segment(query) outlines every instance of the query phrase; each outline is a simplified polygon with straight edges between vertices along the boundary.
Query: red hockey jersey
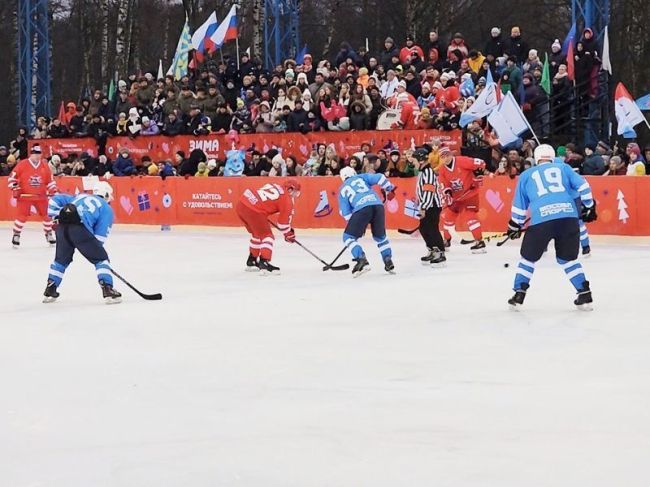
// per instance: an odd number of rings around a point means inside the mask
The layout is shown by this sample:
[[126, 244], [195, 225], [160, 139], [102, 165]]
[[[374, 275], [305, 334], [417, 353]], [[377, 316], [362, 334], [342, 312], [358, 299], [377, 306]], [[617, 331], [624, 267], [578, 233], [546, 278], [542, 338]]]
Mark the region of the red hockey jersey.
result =
[[256, 212], [269, 216], [277, 213], [278, 217], [277, 226], [284, 233], [288, 232], [291, 228], [291, 222], [293, 214], [293, 202], [292, 198], [281, 185], [273, 183], [268, 183], [256, 190], [248, 189], [244, 192], [240, 200], [244, 205]]
[[481, 159], [462, 156], [455, 156], [450, 165], [443, 164], [439, 168], [439, 182], [444, 190], [451, 190], [454, 200], [460, 201], [478, 195], [479, 183], [474, 173], [476, 170], [485, 168], [485, 162]]
[[49, 166], [45, 160], [41, 160], [34, 164], [28, 158], [19, 162], [9, 176], [8, 180], [8, 184], [11, 189], [19, 192], [19, 198], [38, 200], [46, 200], [48, 196], [54, 194], [57, 189]]

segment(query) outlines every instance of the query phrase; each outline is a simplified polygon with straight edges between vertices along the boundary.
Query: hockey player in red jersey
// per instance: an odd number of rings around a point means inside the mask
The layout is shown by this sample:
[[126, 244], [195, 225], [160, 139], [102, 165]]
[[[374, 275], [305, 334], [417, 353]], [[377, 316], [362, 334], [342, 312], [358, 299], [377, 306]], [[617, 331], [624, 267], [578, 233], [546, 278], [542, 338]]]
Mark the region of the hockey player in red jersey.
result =
[[294, 209], [294, 199], [300, 195], [300, 184], [297, 179], [289, 178], [281, 184], [271, 183], [266, 184], [256, 190], [247, 189], [239, 200], [236, 209], [238, 215], [251, 235], [249, 256], [246, 265], [246, 271], [259, 271], [265, 274], [278, 275], [280, 269], [270, 263], [272, 257], [274, 238], [268, 217], [274, 214], [278, 213], [277, 227], [283, 233], [285, 240], [290, 243], [295, 242], [295, 233], [291, 226], [291, 222]]
[[453, 229], [460, 214], [464, 212], [468, 227], [472, 234], [475, 242], [471, 249], [473, 253], [485, 253], [485, 243], [482, 239], [481, 223], [478, 218], [479, 204], [479, 188], [486, 164], [483, 160], [464, 156], [454, 156], [450, 149], [443, 146], [439, 151], [441, 164], [439, 168], [439, 181], [442, 187], [442, 191], [445, 196], [445, 208], [442, 212], [441, 219], [443, 223], [445, 246], [449, 247], [451, 240], [450, 229]]
[[13, 229], [12, 245], [17, 248], [20, 244], [20, 238], [22, 230], [30, 214], [32, 206], [36, 209], [37, 214], [42, 218], [46, 240], [52, 245], [56, 243], [52, 228], [52, 220], [47, 216], [48, 197], [56, 193], [57, 188], [47, 161], [41, 158], [41, 146], [35, 145], [31, 149], [29, 158], [19, 162], [9, 176], [8, 184], [17, 202], [17, 215]]

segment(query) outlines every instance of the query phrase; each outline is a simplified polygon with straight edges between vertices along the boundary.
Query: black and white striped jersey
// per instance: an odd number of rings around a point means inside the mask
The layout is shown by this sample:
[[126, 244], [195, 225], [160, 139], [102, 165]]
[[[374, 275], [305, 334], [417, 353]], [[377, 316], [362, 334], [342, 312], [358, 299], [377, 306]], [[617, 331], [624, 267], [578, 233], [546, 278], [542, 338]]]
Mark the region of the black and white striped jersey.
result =
[[434, 207], [442, 208], [442, 204], [438, 189], [438, 180], [436, 174], [429, 164], [427, 164], [420, 169], [416, 189], [416, 194], [418, 201], [419, 207], [424, 210]]

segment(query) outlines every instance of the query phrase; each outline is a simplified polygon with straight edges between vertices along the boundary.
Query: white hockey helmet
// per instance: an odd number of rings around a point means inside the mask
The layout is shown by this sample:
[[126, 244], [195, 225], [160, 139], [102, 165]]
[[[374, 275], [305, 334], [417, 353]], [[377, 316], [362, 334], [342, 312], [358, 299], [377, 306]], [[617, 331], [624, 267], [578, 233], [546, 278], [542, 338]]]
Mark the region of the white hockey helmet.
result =
[[539, 164], [543, 162], [553, 162], [555, 158], [555, 152], [554, 148], [550, 145], [546, 144], [542, 144], [535, 148], [534, 153], [534, 159], [536, 164]]
[[357, 174], [355, 170], [351, 167], [347, 166], [340, 170], [340, 174], [339, 174], [342, 180], [344, 181], [350, 177], [354, 176]]
[[99, 181], [95, 183], [92, 191], [94, 195], [101, 197], [108, 202], [113, 201], [113, 188], [108, 182], [104, 181]]

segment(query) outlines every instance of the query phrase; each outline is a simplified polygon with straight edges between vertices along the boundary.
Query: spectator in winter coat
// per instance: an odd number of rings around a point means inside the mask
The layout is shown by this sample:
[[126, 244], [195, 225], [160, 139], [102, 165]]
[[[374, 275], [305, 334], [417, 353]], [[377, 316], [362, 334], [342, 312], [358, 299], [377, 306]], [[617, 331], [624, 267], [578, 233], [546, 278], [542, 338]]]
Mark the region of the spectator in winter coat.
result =
[[509, 56], [507, 60], [507, 66], [503, 73], [507, 73], [510, 86], [513, 93], [518, 93], [519, 87], [522, 81], [522, 73], [519, 67], [517, 66], [518, 58], [514, 56]]
[[131, 102], [128, 97], [128, 92], [120, 92], [115, 102], [115, 107], [114, 105], [113, 113], [117, 114], [124, 113], [128, 113], [133, 106]]
[[289, 114], [287, 122], [287, 132], [296, 132], [307, 133], [309, 130], [308, 124], [309, 124], [308, 112], [304, 110], [302, 100], [296, 100], [295, 107], [293, 111]]
[[78, 137], [86, 135], [85, 118], [82, 105], [76, 108], [76, 114], [70, 119], [69, 130], [72, 135]]
[[202, 150], [198, 149], [194, 149], [190, 154], [189, 159], [183, 159], [178, 169], [179, 176], [193, 176], [197, 173], [198, 169], [199, 163], [203, 162], [203, 163], [207, 162], [207, 158], [205, 154]]
[[129, 156], [129, 152], [127, 148], [122, 148], [120, 152], [118, 157], [113, 165], [113, 171], [116, 176], [128, 176], [135, 175], [137, 171], [133, 162], [133, 161]]
[[381, 85], [380, 92], [382, 98], [386, 99], [391, 97], [395, 92], [399, 83], [399, 80], [396, 75], [395, 71], [391, 70], [388, 70], [387, 75], [386, 81]]
[[583, 156], [578, 152], [576, 144], [570, 143], [566, 145], [566, 149], [565, 162], [570, 165], [575, 172], [580, 173], [582, 170]]
[[229, 107], [225, 102], [218, 107], [216, 116], [212, 120], [212, 133], [226, 133], [230, 130], [232, 122], [232, 115], [229, 111]]
[[538, 53], [536, 49], [530, 49], [527, 59], [523, 66], [524, 73], [531, 73], [538, 68], [542, 68], [542, 64], [538, 56]]
[[517, 60], [521, 60], [526, 58], [530, 50], [528, 44], [522, 39], [521, 34], [520, 28], [517, 26], [513, 26], [511, 30], [511, 34], [510, 38], [506, 41], [504, 46], [504, 50], [508, 57], [512, 56], [516, 56]]
[[424, 59], [424, 54], [421, 47], [415, 44], [414, 37], [411, 35], [406, 35], [406, 45], [400, 50], [399, 55], [399, 59], [402, 64], [412, 64], [412, 55], [417, 52], [419, 59]]
[[399, 58], [399, 52], [395, 45], [394, 40], [390, 37], [386, 37], [384, 44], [384, 50], [380, 53], [379, 62], [384, 68], [385, 71], [394, 68], [393, 59], [395, 57]]
[[601, 155], [595, 153], [596, 144], [590, 144], [585, 147], [585, 158], [584, 162], [582, 166], [582, 174], [586, 176], [588, 175], [595, 176], [604, 174], [608, 168], [604, 160]]
[[[463, 35], [459, 32], [454, 34], [454, 35], [447, 49], [447, 60], [452, 62], [452, 52], [456, 58], [464, 58], [468, 57], [469, 53], [468, 47], [465, 44]], [[453, 51], [457, 51], [461, 53], [461, 56], [460, 56]], [[458, 63], [461, 59], [457, 59]]]
[[69, 133], [67, 127], [62, 123], [60, 119], [54, 118], [48, 130], [48, 137], [53, 138], [63, 138], [68, 137]]
[[154, 122], [149, 119], [149, 117], [144, 116], [142, 119], [142, 124], [141, 135], [145, 136], [158, 135], [160, 131], [158, 125]]
[[446, 57], [446, 50], [442, 44], [436, 31], [430, 31], [424, 60], [436, 69], [441, 70], [444, 60]]
[[469, 54], [469, 58], [467, 60], [468, 65], [470, 69], [473, 74], [473, 76], [478, 74], [482, 67], [486, 59], [484, 55], [480, 52], [475, 50], [470, 50]]
[[501, 29], [497, 27], [492, 27], [490, 38], [487, 42], [483, 51], [483, 53], [490, 64], [494, 64], [497, 58], [503, 56], [504, 52], [504, 42], [501, 35]]
[[612, 156], [609, 161], [608, 170], [602, 175], [609, 176], [615, 176], [626, 175], [627, 171], [625, 163], [620, 156]]
[[108, 174], [113, 174], [113, 166], [111, 162], [106, 155], [99, 155], [97, 163], [92, 170], [92, 174], [99, 177], [104, 177]]
[[175, 112], [171, 112], [167, 117], [163, 125], [162, 131], [162, 135], [173, 136], [179, 135], [183, 133], [183, 121], [179, 120]]
[[354, 101], [350, 107], [350, 130], [370, 130], [369, 119], [366, 113], [365, 105], [360, 101]]
[[566, 56], [562, 52], [562, 46], [559, 39], [555, 39], [551, 47], [551, 53], [549, 59], [549, 68], [551, 77], [554, 77], [557, 73], [561, 64], [566, 65]]
[[413, 96], [414, 99], [417, 99], [421, 95], [422, 89], [421, 85], [415, 74], [412, 70], [408, 70], [405, 76], [406, 86], [406, 91]]
[[338, 66], [343, 63], [345, 63], [350, 58], [354, 64], [360, 62], [360, 58], [347, 42], [342, 42], [340, 46], [339, 52], [337, 54], [335, 61], [335, 65]]
[[631, 142], [626, 147], [626, 155], [629, 161], [627, 169], [627, 176], [641, 176], [646, 175], [645, 161], [641, 155], [640, 147], [637, 143]]

